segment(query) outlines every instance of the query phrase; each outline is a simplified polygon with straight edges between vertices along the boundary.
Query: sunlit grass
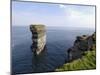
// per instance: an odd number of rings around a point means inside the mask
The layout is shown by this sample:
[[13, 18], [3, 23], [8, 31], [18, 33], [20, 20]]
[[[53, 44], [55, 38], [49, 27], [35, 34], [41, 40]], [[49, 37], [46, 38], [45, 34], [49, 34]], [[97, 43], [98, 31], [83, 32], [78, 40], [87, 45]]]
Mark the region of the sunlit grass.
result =
[[81, 58], [73, 61], [69, 63], [64, 64], [63, 66], [58, 68], [58, 69], [55, 70], [58, 71], [69, 71], [80, 70], [84, 70], [95, 69], [96, 67], [96, 51], [94, 50], [90, 51], [85, 52], [84, 56]]

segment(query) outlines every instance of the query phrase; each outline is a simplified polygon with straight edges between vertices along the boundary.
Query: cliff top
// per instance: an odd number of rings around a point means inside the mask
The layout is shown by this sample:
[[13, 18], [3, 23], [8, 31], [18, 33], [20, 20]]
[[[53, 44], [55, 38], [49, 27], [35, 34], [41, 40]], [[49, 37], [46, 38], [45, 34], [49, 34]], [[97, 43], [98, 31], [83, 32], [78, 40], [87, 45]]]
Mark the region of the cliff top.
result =
[[44, 28], [46, 26], [42, 24], [31, 24], [30, 26], [34, 28]]
[[39, 24], [31, 24], [30, 26], [30, 30], [33, 32], [45, 32], [45, 25]]

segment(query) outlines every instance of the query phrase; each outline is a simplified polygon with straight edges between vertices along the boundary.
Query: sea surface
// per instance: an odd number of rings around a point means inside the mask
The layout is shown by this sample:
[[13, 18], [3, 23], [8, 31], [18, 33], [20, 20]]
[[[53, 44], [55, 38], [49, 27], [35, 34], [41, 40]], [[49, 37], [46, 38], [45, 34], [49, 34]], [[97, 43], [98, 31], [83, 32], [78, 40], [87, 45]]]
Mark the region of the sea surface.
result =
[[67, 49], [71, 47], [73, 44], [76, 38], [76, 36], [80, 36], [86, 34], [86, 35], [90, 35], [95, 31], [94, 29], [86, 28], [76, 28], [72, 27], [74, 28], [62, 27], [47, 27], [46, 30], [46, 36], [47, 34], [46, 43], [47, 41], [46, 45], [46, 49], [42, 52], [40, 56], [35, 56], [35, 55], [32, 51], [30, 47], [32, 45], [32, 41], [31, 39], [32, 35], [30, 31], [28, 26], [25, 27], [21, 26], [12, 26], [11, 41], [11, 50], [12, 64], [11, 62], [12, 66], [12, 73], [18, 74], [33, 73], [51, 72], [52, 72], [58, 67], [63, 65], [67, 60]]

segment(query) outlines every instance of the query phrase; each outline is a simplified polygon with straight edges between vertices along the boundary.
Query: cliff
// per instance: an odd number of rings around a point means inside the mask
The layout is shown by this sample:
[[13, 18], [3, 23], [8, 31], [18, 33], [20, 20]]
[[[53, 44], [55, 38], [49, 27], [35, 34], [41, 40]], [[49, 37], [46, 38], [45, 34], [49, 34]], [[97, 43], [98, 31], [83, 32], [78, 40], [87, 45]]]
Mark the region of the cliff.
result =
[[81, 58], [85, 51], [89, 51], [90, 49], [90, 51], [94, 49], [93, 48], [95, 43], [95, 33], [91, 34], [93, 35], [87, 36], [89, 35], [77, 36], [75, 41], [72, 47], [67, 50], [68, 54], [69, 61], [79, 58]]
[[32, 44], [31, 48], [33, 52], [37, 55], [38, 55], [44, 50], [46, 43], [46, 32], [45, 25], [37, 24], [33, 24], [35, 25], [30, 25], [30, 30], [32, 33]]
[[81, 36], [77, 36], [75, 41], [72, 47], [67, 50], [68, 54], [69, 61], [67, 62], [62, 66], [57, 68], [55, 71], [67, 71], [82, 70], [95, 69], [96, 67], [96, 33], [93, 33], [93, 34], [89, 36], [85, 35]]

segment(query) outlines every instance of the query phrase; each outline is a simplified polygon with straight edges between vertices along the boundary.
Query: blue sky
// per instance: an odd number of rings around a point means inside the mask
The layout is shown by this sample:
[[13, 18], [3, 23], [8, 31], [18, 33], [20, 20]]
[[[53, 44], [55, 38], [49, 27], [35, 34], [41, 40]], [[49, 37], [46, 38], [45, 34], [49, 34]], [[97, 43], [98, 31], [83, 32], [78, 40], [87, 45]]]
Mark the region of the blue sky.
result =
[[47, 26], [56, 26], [77, 27], [95, 28], [95, 7], [93, 6], [87, 6], [71, 5], [55, 4], [40, 3], [28, 2], [19, 2], [13, 1], [12, 4], [12, 25], [17, 26], [27, 26], [31, 24], [43, 24]]

